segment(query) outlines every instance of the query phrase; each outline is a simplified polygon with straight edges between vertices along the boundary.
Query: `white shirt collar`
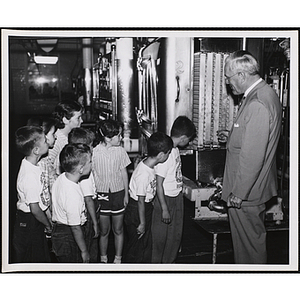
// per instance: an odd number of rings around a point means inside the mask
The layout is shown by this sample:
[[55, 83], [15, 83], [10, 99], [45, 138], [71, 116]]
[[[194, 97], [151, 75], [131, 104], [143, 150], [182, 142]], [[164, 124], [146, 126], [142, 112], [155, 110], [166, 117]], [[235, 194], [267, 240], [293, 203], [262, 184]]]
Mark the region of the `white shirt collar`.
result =
[[245, 91], [244, 96], [245, 97], [249, 94], [252, 89], [264, 79], [260, 78], [255, 82]]

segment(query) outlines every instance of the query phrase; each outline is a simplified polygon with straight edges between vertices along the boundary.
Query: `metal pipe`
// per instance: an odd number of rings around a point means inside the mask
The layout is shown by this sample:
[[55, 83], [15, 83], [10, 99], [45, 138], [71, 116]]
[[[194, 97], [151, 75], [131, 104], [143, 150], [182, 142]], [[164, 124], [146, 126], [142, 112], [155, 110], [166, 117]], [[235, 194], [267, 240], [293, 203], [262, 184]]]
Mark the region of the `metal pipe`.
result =
[[92, 96], [92, 67], [93, 57], [92, 38], [83, 38], [82, 41], [83, 62], [84, 75], [85, 95], [86, 106], [88, 107], [88, 111], [91, 106]]
[[116, 51], [117, 93], [117, 112], [118, 120], [124, 124], [124, 137], [130, 135], [135, 114], [134, 107], [134, 74], [133, 45], [133, 38], [121, 38], [116, 41]]

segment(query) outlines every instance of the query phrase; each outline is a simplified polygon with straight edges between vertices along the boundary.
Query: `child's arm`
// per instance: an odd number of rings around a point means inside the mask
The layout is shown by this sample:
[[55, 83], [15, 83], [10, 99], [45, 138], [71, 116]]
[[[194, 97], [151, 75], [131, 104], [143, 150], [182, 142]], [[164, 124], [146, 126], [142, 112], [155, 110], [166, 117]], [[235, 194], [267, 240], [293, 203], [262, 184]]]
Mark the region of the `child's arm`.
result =
[[97, 238], [99, 235], [99, 229], [96, 214], [94, 201], [92, 197], [93, 196], [85, 196], [84, 199], [86, 206], [87, 209], [89, 214], [90, 214], [93, 224], [94, 234], [93, 238]]
[[125, 168], [121, 170], [121, 172], [124, 184], [125, 194], [124, 201], [124, 205], [127, 206], [129, 199], [128, 188], [129, 184], [127, 168]]
[[50, 232], [46, 227], [46, 235], [50, 236], [52, 232], [53, 223], [52, 220], [52, 214], [50, 210], [50, 206], [45, 212], [46, 215], [51, 226], [50, 228], [51, 228]]
[[157, 196], [161, 206], [162, 212], [162, 222], [166, 223], [167, 224], [171, 222], [170, 215], [165, 199], [164, 190], [163, 186], [164, 178], [158, 175], [156, 176], [157, 192]]
[[88, 263], [90, 259], [90, 256], [88, 252], [84, 238], [84, 236], [80, 225], [72, 225], [74, 226], [70, 226], [72, 232], [75, 240], [81, 252], [81, 256], [83, 261], [83, 263]]
[[40, 222], [45, 225], [47, 231], [50, 232], [51, 232], [52, 228], [47, 216], [46, 215], [44, 211], [42, 211], [40, 207], [38, 202], [34, 203], [30, 203], [29, 205], [31, 212], [36, 219]]
[[146, 221], [145, 218], [145, 196], [138, 196], [138, 210], [140, 223], [138, 227], [137, 228], [137, 234], [141, 236], [139, 237], [140, 239], [145, 232]]

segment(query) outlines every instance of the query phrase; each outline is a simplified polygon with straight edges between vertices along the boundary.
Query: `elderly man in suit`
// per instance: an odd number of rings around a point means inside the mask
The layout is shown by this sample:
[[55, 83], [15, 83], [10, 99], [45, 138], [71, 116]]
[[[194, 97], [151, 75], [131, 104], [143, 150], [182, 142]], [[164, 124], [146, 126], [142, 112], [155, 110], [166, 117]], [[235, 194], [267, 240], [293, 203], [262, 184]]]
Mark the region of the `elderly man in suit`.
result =
[[281, 105], [278, 97], [274, 90], [260, 77], [258, 61], [248, 52], [240, 50], [233, 53], [226, 58], [224, 76], [234, 95], [243, 95], [234, 123], [228, 137], [225, 168], [224, 172], [222, 198], [227, 202], [229, 219], [232, 237], [235, 263], [242, 264], [263, 264], [267, 263], [266, 244], [266, 232], [264, 224], [265, 210], [265, 203], [277, 194], [277, 183], [276, 150], [280, 135], [281, 121]]

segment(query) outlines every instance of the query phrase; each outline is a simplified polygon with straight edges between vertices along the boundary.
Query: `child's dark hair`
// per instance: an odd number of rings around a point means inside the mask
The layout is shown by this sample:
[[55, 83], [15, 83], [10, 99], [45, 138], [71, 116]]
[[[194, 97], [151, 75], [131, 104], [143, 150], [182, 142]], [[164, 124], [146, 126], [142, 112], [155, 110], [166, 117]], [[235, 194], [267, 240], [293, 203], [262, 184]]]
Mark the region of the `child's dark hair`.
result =
[[88, 145], [93, 144], [95, 140], [95, 133], [92, 131], [91, 130], [79, 127], [75, 128], [73, 128], [68, 135], [68, 143], [72, 144], [77, 143], [82, 143]]
[[196, 137], [196, 128], [194, 124], [190, 119], [185, 116], [181, 116], [177, 117], [172, 126], [171, 131], [171, 136], [174, 137], [179, 137], [183, 135], [187, 136], [190, 140], [191, 140]]
[[44, 134], [43, 130], [41, 127], [31, 126], [24, 126], [20, 128], [15, 132], [15, 138], [16, 146], [19, 152], [20, 152], [26, 156], [30, 155], [37, 142], [41, 139]]
[[51, 129], [53, 127], [56, 129], [57, 120], [53, 118], [49, 117], [33, 117], [27, 120], [27, 126], [32, 126], [41, 127], [46, 135], [48, 134], [48, 133]]
[[107, 120], [103, 120], [99, 125], [99, 136], [100, 142], [104, 142], [105, 141], [104, 137], [112, 138], [113, 137], [119, 134], [121, 127], [123, 130], [123, 124], [115, 120], [109, 119]]
[[79, 143], [75, 144], [69, 144], [65, 145], [61, 152], [59, 156], [60, 163], [64, 171], [65, 171], [69, 173], [75, 172], [74, 171], [79, 164], [85, 165], [87, 158], [87, 154], [91, 154], [91, 150], [89, 146], [85, 144]]
[[74, 112], [78, 112], [83, 111], [83, 108], [79, 102], [75, 101], [64, 101], [66, 102], [61, 102], [56, 106], [52, 115], [57, 121], [57, 128], [64, 128], [65, 126], [63, 119], [64, 117], [68, 119], [69, 120], [73, 117], [74, 113]]
[[149, 157], [153, 157], [157, 156], [160, 152], [166, 153], [172, 149], [173, 147], [173, 143], [172, 139], [169, 136], [164, 133], [160, 132], [155, 132], [157, 133], [153, 133], [147, 141], [147, 145], [148, 155]]

